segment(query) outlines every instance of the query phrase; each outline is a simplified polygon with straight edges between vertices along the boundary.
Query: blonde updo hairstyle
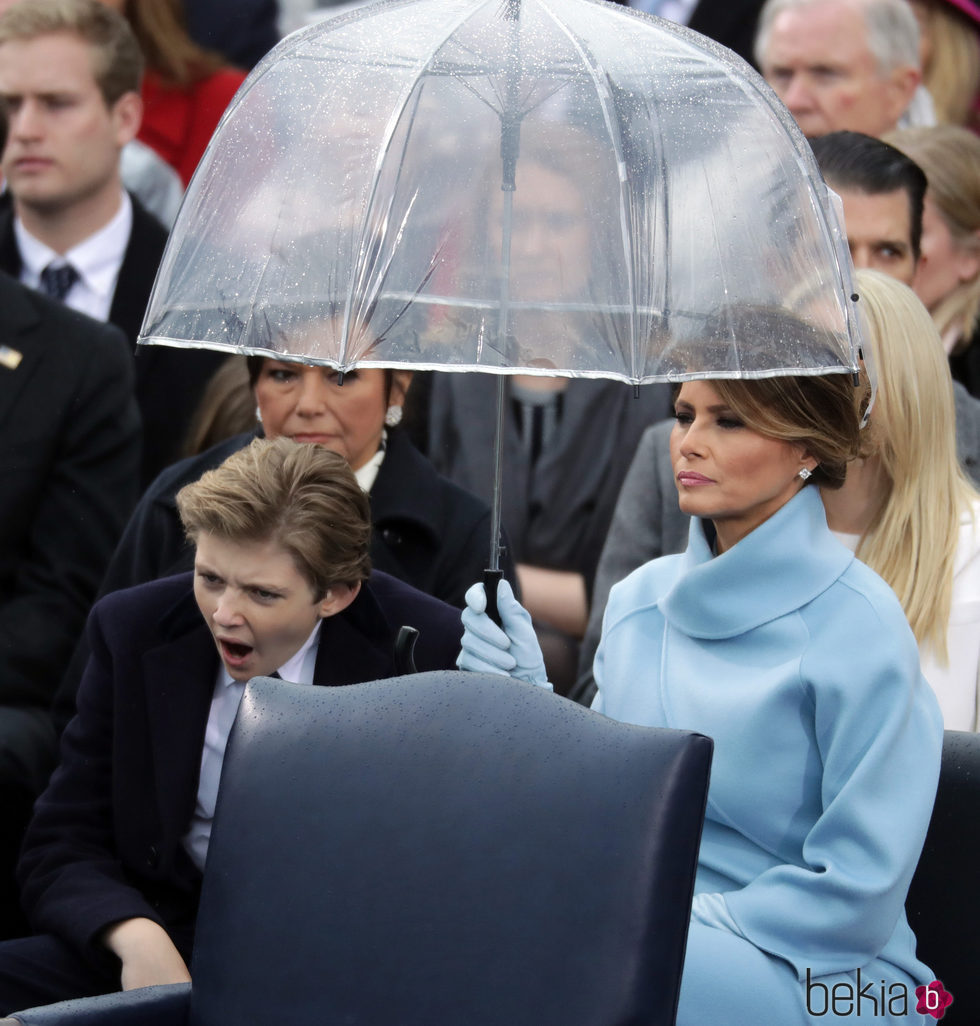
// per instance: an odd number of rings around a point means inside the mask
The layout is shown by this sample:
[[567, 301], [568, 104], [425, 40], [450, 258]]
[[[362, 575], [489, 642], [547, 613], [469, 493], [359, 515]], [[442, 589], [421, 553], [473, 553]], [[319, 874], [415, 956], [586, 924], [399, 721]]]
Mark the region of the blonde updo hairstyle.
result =
[[855, 388], [850, 372], [807, 376], [799, 375], [751, 379], [718, 379], [711, 382], [722, 402], [745, 424], [762, 435], [803, 445], [807, 453], [817, 461], [817, 466], [806, 483], [832, 489], [840, 488], [844, 482], [848, 462], [858, 454], [860, 439], [860, 392]]
[[[860, 438], [861, 393], [855, 386], [852, 373], [842, 366], [840, 372], [770, 376], [773, 352], [780, 352], [786, 364], [807, 367], [839, 367], [845, 340], [787, 308], [771, 306], [738, 305], [720, 309], [707, 316], [691, 338], [672, 348], [669, 359], [692, 375], [709, 379], [720, 398], [745, 425], [764, 436], [800, 444], [818, 465], [806, 483], [836, 489], [844, 483], [847, 463], [858, 453]], [[711, 372], [737, 364], [740, 374], [759, 375], [750, 377], [718, 376]]]

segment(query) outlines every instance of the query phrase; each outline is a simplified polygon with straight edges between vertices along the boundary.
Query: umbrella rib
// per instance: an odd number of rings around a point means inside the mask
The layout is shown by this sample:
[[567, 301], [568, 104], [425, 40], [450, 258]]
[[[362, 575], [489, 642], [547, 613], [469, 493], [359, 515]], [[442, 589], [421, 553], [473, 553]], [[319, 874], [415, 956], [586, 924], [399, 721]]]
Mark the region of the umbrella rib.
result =
[[[251, 92], [271, 70], [285, 60], [301, 60], [306, 59], [304, 54], [295, 52], [308, 42], [296, 33], [296, 37], [286, 37], [267, 54], [242, 85], [236, 95], [223, 114], [201, 159], [200, 166], [205, 166], [210, 150], [218, 150], [218, 141], [223, 134], [222, 129], [229, 120], [233, 108], [238, 109], [247, 94]], [[252, 292], [252, 301], [249, 305], [250, 312], [247, 320], [241, 322], [241, 332], [245, 333], [254, 316], [255, 298], [260, 292], [262, 284], [266, 278], [273, 253], [270, 251], [269, 255], [262, 263], [262, 268]], [[353, 19], [346, 14], [323, 23], [322, 31], [319, 27], [313, 31], [315, 35], [325, 34], [335, 30]], [[288, 195], [291, 190], [285, 189], [283, 195]]]
[[[473, 12], [465, 12], [444, 30], [442, 38], [426, 59], [416, 66], [417, 70], [404, 90], [389, 119], [384, 140], [375, 161], [366, 212], [362, 221], [357, 252], [365, 253], [370, 242], [370, 216], [378, 194], [382, 169], [385, 165], [392, 146], [396, 127], [400, 122], [416, 90], [416, 85], [427, 68], [431, 67], [437, 53], [465, 21], [471, 16]], [[356, 281], [350, 278], [346, 300], [338, 363], [341, 370], [349, 364], [347, 353], [352, 309], [354, 303]], [[380, 291], [382, 286], [379, 281], [376, 286], [375, 297]], [[417, 112], [420, 99], [417, 95], [415, 107]], [[406, 145], [410, 133], [406, 133]], [[393, 199], [395, 190], [390, 191]], [[390, 268], [390, 258], [386, 266]]]
[[617, 125], [610, 111], [611, 96], [607, 75], [591, 50], [554, 12], [546, 1], [541, 3], [542, 9], [552, 21], [558, 30], [563, 33], [578, 53], [593, 83], [608, 136], [614, 143], [619, 182], [619, 196], [618, 203], [622, 244], [626, 258], [630, 315], [630, 379], [636, 383], [641, 377], [638, 358], [636, 270], [633, 263], [635, 250], [631, 224], [628, 214], [627, 191], [627, 172], [622, 158], [623, 148]]
[[[453, 77], [479, 102], [501, 117], [505, 105], [505, 101], [498, 85], [491, 76], [474, 64], [473, 71], [489, 81], [494, 97], [497, 101], [497, 106], [465, 77], [457, 73]], [[565, 88], [567, 83], [559, 81], [553, 88], [543, 93], [532, 103], [527, 99], [519, 105], [519, 114], [523, 117]]]
[[[714, 195], [710, 178], [702, 169], [702, 174], [709, 202], [710, 210], [714, 211]], [[737, 340], [733, 339], [732, 349], [734, 353], [737, 374], [740, 378], [743, 373], [741, 356]], [[711, 229], [714, 242], [714, 252], [720, 252], [720, 241], [714, 217], [711, 217]], [[719, 262], [717, 272], [723, 279], [722, 283], [723, 293], [727, 296], [729, 292], [729, 282], [724, 272], [724, 266]], [[731, 324], [730, 311], [726, 310], [726, 316]]]
[[[428, 284], [437, 266], [445, 244], [440, 241], [418, 285], [413, 292], [407, 295], [403, 304], [391, 317], [389, 324], [380, 330], [378, 337], [379, 342], [393, 328], [417, 300], [423, 290]], [[379, 280], [385, 277], [394, 257], [394, 249], [392, 249]], [[400, 239], [411, 209], [414, 205], [415, 196], [412, 200], [398, 233]], [[371, 302], [372, 310], [374, 301], [378, 293], [379, 288]]]
[[[371, 232], [366, 219], [362, 229], [358, 252], [363, 256], [366, 242], [370, 242], [372, 259], [361, 259], [358, 263], [360, 273], [352, 280], [346, 303], [342, 338], [346, 339], [348, 335], [354, 297], [361, 297], [358, 322], [368, 319], [374, 309], [376, 300], [394, 257], [397, 242], [401, 237], [418, 195], [417, 189], [408, 204], [403, 219], [395, 235], [396, 245], [392, 247], [380, 266], [380, 274], [371, 274], [377, 268], [376, 257], [381, 251], [386, 237], [397, 187], [404, 161], [404, 148], [398, 172], [390, 193], [380, 225], [380, 231]], [[414, 111], [410, 120], [414, 123], [420, 99], [417, 95]], [[393, 322], [381, 331], [382, 335], [393, 326]], [[412, 131], [406, 133], [404, 146]], [[371, 276], [375, 280], [372, 287]], [[372, 208], [369, 203], [368, 214]]]

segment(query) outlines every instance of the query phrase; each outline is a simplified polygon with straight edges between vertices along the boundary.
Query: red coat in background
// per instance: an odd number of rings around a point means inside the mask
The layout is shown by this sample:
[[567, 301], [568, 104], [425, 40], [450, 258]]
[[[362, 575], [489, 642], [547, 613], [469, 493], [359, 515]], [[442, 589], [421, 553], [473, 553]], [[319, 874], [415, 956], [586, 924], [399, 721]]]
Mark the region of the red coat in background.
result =
[[176, 169], [186, 187], [221, 117], [233, 96], [246, 77], [245, 72], [229, 67], [211, 74], [192, 85], [184, 87], [165, 84], [155, 72], [147, 70], [143, 83], [144, 116], [138, 138], [153, 149], [168, 163]]

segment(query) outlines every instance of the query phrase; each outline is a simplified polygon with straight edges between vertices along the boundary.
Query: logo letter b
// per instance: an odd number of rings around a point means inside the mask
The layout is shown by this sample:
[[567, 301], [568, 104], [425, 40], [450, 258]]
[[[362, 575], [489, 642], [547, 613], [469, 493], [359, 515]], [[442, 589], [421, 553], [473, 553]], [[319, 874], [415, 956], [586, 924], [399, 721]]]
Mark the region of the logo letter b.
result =
[[[806, 1006], [808, 1014], [812, 1016], [821, 1017], [827, 1014], [829, 1007], [829, 990], [827, 985], [817, 982], [811, 982], [811, 973], [809, 968], [806, 969]], [[822, 991], [824, 1004], [822, 1010], [812, 1007], [811, 1002], [811, 992], [817, 990]]]

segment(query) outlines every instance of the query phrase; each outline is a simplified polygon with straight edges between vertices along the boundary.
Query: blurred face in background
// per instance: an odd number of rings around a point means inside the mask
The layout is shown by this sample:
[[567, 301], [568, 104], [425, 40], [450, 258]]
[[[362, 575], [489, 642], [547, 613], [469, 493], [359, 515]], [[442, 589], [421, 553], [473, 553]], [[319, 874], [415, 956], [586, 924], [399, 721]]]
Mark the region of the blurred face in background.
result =
[[[585, 200], [578, 186], [565, 176], [539, 163], [529, 161], [518, 165], [517, 190], [513, 194], [512, 227], [510, 252], [511, 288], [514, 299], [529, 301], [553, 301], [571, 297], [582, 298], [590, 270], [590, 231]], [[501, 250], [504, 192], [497, 189], [490, 206], [488, 234], [497, 254]]]
[[113, 105], [107, 105], [95, 77], [92, 49], [87, 42], [72, 34], [60, 32], [27, 40], [15, 40], [0, 45], [0, 92], [7, 110], [8, 136], [2, 159], [2, 170], [18, 206], [36, 210], [40, 213], [58, 213], [89, 202], [118, 201], [120, 151], [137, 134], [143, 108], [137, 93], [125, 93]]
[[895, 127], [910, 101], [920, 78], [917, 67], [905, 66], [882, 72], [868, 44], [864, 18], [856, 4], [845, 0], [828, 0], [822, 3], [784, 10], [774, 18], [762, 62], [762, 74], [792, 114], [805, 135], [813, 137], [844, 129], [878, 136]]
[[868, 268], [883, 272], [911, 286], [916, 268], [911, 239], [911, 216], [908, 194], [901, 189], [890, 192], [873, 194], [854, 189], [832, 187], [842, 199], [846, 233], [853, 263], [856, 269]]
[[980, 272], [980, 233], [976, 234], [970, 245], [955, 237], [939, 209], [931, 199], [927, 191], [924, 205], [921, 255], [913, 284], [913, 288], [925, 306], [931, 311], [948, 295], [962, 283], [974, 280]]

